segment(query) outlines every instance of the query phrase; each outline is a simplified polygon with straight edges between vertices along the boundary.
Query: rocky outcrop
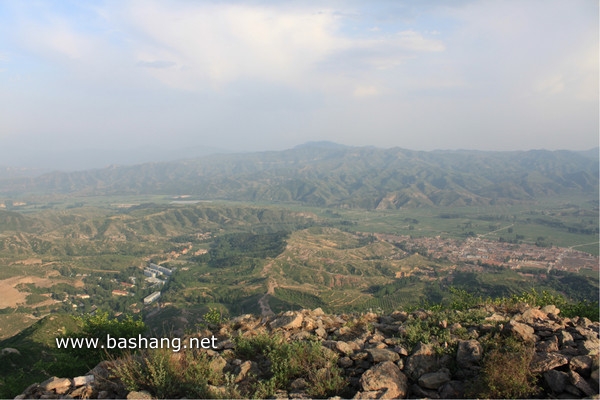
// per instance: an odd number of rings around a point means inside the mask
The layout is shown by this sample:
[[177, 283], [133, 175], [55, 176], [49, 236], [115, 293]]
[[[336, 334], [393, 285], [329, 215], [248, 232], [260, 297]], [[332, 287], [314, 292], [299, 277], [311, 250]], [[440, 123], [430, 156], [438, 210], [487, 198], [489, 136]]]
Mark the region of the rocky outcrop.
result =
[[[558, 309], [552, 305], [542, 308], [522, 307], [519, 312], [496, 309], [487, 309], [488, 317], [471, 324], [435, 320], [433, 313], [423, 310], [410, 313], [399, 311], [384, 316], [371, 313], [356, 315], [327, 315], [321, 309], [290, 312], [266, 317], [247, 315], [234, 318], [210, 332], [219, 338], [217, 349], [202, 350], [210, 360], [210, 367], [218, 374], [228, 374], [235, 385], [244, 386], [249, 378], [268, 374], [269, 364], [263, 361], [243, 360], [235, 357], [235, 341], [230, 339], [237, 336], [252, 337], [262, 333], [278, 334], [289, 341], [300, 340], [318, 341], [332, 354], [336, 355], [338, 365], [343, 371], [347, 384], [344, 396], [360, 399], [391, 398], [465, 398], [467, 391], [484, 371], [483, 365], [486, 359], [486, 351], [494, 337], [511, 337], [526, 344], [532, 353], [529, 370], [538, 376], [538, 398], [571, 398], [598, 397], [600, 324], [584, 318], [562, 318]], [[112, 362], [103, 362], [87, 374], [73, 379], [53, 377], [42, 383], [32, 385], [16, 398], [152, 398], [154, 394], [141, 391], [129, 392], [112, 375]], [[429, 321], [439, 332], [447, 333], [443, 341], [437, 336], [409, 345], [411, 329]], [[278, 398], [308, 398], [307, 381], [302, 377], [291, 381], [286, 391], [277, 391]], [[212, 387], [214, 393], [221, 393], [226, 397], [225, 387]]]

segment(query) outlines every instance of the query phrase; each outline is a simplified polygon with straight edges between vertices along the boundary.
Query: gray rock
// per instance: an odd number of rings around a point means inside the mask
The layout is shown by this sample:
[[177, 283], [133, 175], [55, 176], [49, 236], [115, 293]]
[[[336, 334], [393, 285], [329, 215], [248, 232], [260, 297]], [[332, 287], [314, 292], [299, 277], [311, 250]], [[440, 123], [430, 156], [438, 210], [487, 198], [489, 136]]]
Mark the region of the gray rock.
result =
[[389, 398], [405, 398], [408, 393], [408, 379], [393, 362], [386, 361], [376, 365], [365, 372], [360, 379], [360, 383], [363, 391], [367, 392], [384, 390], [382, 397]]
[[456, 331], [462, 328], [462, 325], [460, 323], [456, 322], [457, 323], [453, 323], [449, 328], [451, 333], [456, 333]]
[[320, 307], [311, 311], [310, 313], [313, 317], [317, 317], [325, 315], [324, 311]]
[[426, 320], [429, 316], [429, 315], [425, 310], [419, 309], [420, 310], [416, 310], [410, 315], [415, 319]]
[[404, 368], [404, 361], [405, 360], [401, 359], [397, 361], [396, 364], [400, 369], [401, 370], [405, 369]]
[[412, 381], [417, 381], [420, 376], [426, 373], [436, 371], [440, 369], [440, 360], [433, 350], [433, 346], [430, 344], [419, 343], [415, 348], [412, 355], [408, 357], [405, 363], [404, 371]]
[[366, 352], [359, 352], [351, 355], [350, 358], [355, 361], [359, 361], [367, 359], [369, 356], [370, 355]]
[[341, 341], [337, 341], [335, 344], [335, 350], [341, 354], [344, 355], [349, 355], [353, 353], [354, 352], [352, 346], [345, 342]]
[[566, 387], [569, 382], [569, 375], [565, 372], [554, 370], [550, 370], [543, 373], [544, 380], [552, 392], [556, 394], [564, 393]]
[[586, 340], [580, 342], [578, 346], [579, 353], [583, 355], [598, 356], [600, 349], [600, 341], [596, 338], [592, 339]]
[[590, 379], [591, 383], [597, 387], [600, 386], [600, 371], [598, 368], [594, 368], [596, 369], [593, 369], [590, 375]]
[[352, 359], [348, 357], [340, 357], [338, 361], [338, 366], [340, 366], [342, 368], [347, 368], [351, 367], [354, 363]]
[[250, 373], [258, 374], [259, 370], [257, 363], [253, 361], [245, 361], [238, 366], [235, 371], [236, 375], [235, 382], [238, 383], [245, 379], [248, 375]]
[[371, 362], [377, 363], [389, 361], [393, 362], [398, 361], [400, 357], [398, 353], [387, 349], [374, 348], [372, 349], [368, 349], [365, 351], [369, 354]]
[[564, 330], [561, 330], [557, 332], [557, 336], [559, 341], [559, 344], [561, 349], [566, 346], [571, 346], [575, 348], [576, 344], [572, 336], [568, 331]]
[[526, 324], [521, 323], [514, 320], [510, 320], [504, 327], [503, 331], [508, 334], [511, 334], [523, 341], [530, 342], [535, 341], [534, 329], [530, 326]]
[[73, 386], [76, 387], [91, 384], [95, 379], [94, 375], [87, 375], [83, 376], [80, 376], [73, 378]]
[[574, 398], [578, 398], [582, 397], [583, 393], [576, 387], [570, 383], [566, 385], [565, 389], [565, 393], [563, 394], [564, 398], [572, 399]]
[[271, 322], [269, 325], [273, 330], [278, 329], [290, 330], [299, 328], [302, 326], [303, 318], [302, 314], [297, 312], [289, 311], [284, 313]]
[[66, 378], [51, 377], [45, 381], [40, 384], [40, 387], [45, 391], [49, 391], [54, 390], [58, 393], [60, 390], [60, 395], [67, 392], [62, 390], [70, 388], [72, 383], [70, 379]]
[[372, 399], [380, 399], [385, 398], [384, 396], [387, 392], [387, 390], [383, 389], [384, 390], [372, 391], [358, 391], [353, 398], [354, 399], [359, 399], [363, 400]]
[[89, 371], [86, 375], [93, 375], [97, 378], [108, 379], [110, 372], [109, 370], [111, 366], [111, 363], [107, 361], [103, 361], [98, 364], [93, 369]]
[[442, 385], [438, 391], [440, 398], [445, 399], [460, 399], [465, 398], [465, 390], [464, 383], [460, 381], [453, 380]]
[[538, 321], [545, 321], [547, 318], [547, 313], [544, 312], [536, 308], [530, 308], [522, 313], [521, 315], [516, 317], [518, 320], [527, 324], [532, 324]]
[[296, 341], [302, 341], [307, 340], [312, 336], [308, 331], [302, 330], [292, 335], [292, 337], [291, 338]]
[[592, 357], [587, 355], [581, 356], [576, 356], [572, 358], [569, 362], [569, 368], [576, 372], [584, 377], [589, 378], [592, 369], [593, 361]]
[[410, 386], [410, 398], [414, 398], [435, 399], [439, 399], [440, 397], [436, 391], [430, 390], [425, 389], [420, 386], [416, 384]]
[[422, 388], [429, 389], [437, 390], [441, 386], [451, 380], [450, 374], [448, 370], [441, 370], [437, 372], [428, 373], [424, 374], [419, 378], [418, 383]]
[[395, 347], [394, 350], [396, 352], [401, 356], [408, 356], [408, 350], [406, 348], [399, 346], [401, 347]]
[[315, 334], [320, 338], [326, 338], [327, 336], [327, 334], [326, 330], [320, 327], [315, 330]]
[[0, 353], [3, 356], [11, 354], [21, 355], [21, 354], [18, 349], [8, 347], [7, 348], [3, 348]]
[[466, 369], [471, 368], [479, 364], [483, 356], [483, 349], [480, 343], [476, 340], [462, 340], [458, 342], [458, 347], [456, 357], [456, 361], [459, 367]]
[[301, 378], [296, 378], [290, 385], [290, 390], [295, 392], [299, 391], [304, 390], [309, 386], [308, 382], [305, 379]]
[[542, 373], [554, 369], [563, 365], [566, 365], [569, 361], [567, 357], [561, 354], [555, 353], [535, 353], [530, 364], [530, 369], [535, 373]]
[[92, 387], [87, 385], [85, 386], [81, 386], [75, 389], [69, 393], [72, 398], [91, 398], [93, 391]]
[[558, 344], [558, 340], [557, 336], [553, 335], [546, 340], [541, 341], [537, 343], [536, 344], [536, 351], [541, 352], [557, 352], [559, 349]]
[[549, 305], [542, 307], [540, 310], [547, 314], [553, 314], [557, 315], [560, 313], [560, 309], [553, 305]]
[[405, 322], [406, 321], [408, 317], [408, 313], [405, 311], [395, 311], [389, 316], [393, 319], [397, 321]]
[[581, 375], [574, 371], [570, 371], [569, 377], [570, 381], [573, 385], [587, 396], [592, 396], [598, 393], [598, 388], [592, 388], [590, 384], [585, 381]]
[[212, 359], [209, 364], [212, 371], [219, 374], [223, 373], [224, 369], [227, 365], [227, 361], [222, 357], [221, 356], [217, 356]]
[[33, 397], [33, 395], [34, 393], [39, 391], [43, 391], [43, 390], [38, 383], [36, 383], [29, 385], [23, 392], [23, 394], [27, 397]]
[[127, 395], [126, 399], [131, 400], [129, 399], [147, 400], [151, 400], [152, 396], [149, 392], [145, 391], [132, 391], [127, 394]]

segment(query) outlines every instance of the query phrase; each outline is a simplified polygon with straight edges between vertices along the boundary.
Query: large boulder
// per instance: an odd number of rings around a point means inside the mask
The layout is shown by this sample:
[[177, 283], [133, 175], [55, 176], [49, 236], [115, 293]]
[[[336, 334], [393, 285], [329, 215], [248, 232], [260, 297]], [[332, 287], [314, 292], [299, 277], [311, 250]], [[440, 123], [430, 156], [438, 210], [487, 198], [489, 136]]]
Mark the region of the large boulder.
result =
[[462, 340], [458, 342], [458, 347], [456, 356], [456, 360], [459, 367], [464, 369], [468, 369], [478, 365], [482, 358], [483, 354], [483, 349], [480, 343], [476, 340]]
[[562, 366], [568, 364], [569, 360], [568, 357], [558, 353], [540, 353], [536, 352], [532, 358], [530, 365], [530, 369], [535, 373], [542, 373]]
[[444, 384], [450, 381], [451, 377], [449, 372], [447, 369], [443, 369], [437, 372], [428, 373], [424, 374], [419, 378], [418, 383], [422, 388], [429, 389], [437, 390], [439, 388]]
[[405, 364], [404, 371], [412, 381], [417, 381], [421, 375], [431, 372], [434, 372], [440, 369], [439, 357], [435, 353], [431, 344], [425, 344], [420, 342], [415, 348], [411, 356], [409, 356]]
[[549, 370], [542, 375], [547, 386], [552, 392], [556, 394], [560, 394], [564, 392], [569, 381], [569, 375], [564, 372], [556, 370]]
[[505, 326], [503, 330], [506, 334], [511, 334], [523, 341], [528, 342], [535, 342], [534, 328], [526, 324], [518, 322], [515, 320], [510, 320]]
[[65, 378], [51, 377], [45, 381], [40, 384], [41, 388], [45, 391], [50, 391], [54, 390], [57, 393], [62, 394], [66, 393], [71, 386], [72, 382], [69, 378]]
[[539, 321], [544, 321], [548, 318], [547, 314], [539, 309], [535, 308], [532, 308], [525, 311], [519, 316], [515, 317], [515, 319], [521, 322], [528, 324], [532, 324]]
[[303, 320], [303, 316], [301, 313], [290, 311], [284, 313], [271, 322], [269, 325], [273, 330], [278, 329], [291, 330], [301, 328]]
[[408, 393], [408, 378], [402, 373], [397, 365], [390, 361], [386, 361], [376, 365], [365, 372], [360, 379], [360, 384], [364, 392], [382, 391], [380, 398], [405, 398]]
[[387, 349], [373, 348], [371, 349], [367, 349], [366, 351], [369, 355], [369, 357], [373, 363], [378, 363], [388, 361], [394, 362], [399, 360], [399, 354], [393, 351]]

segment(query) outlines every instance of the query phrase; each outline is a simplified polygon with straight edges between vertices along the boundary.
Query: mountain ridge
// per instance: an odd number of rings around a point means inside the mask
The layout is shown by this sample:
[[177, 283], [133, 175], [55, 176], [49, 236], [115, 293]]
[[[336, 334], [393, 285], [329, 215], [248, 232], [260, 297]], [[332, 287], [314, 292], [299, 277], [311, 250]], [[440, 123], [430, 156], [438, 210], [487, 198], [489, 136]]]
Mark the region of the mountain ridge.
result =
[[535, 150], [510, 152], [450, 151], [423, 152], [397, 148], [352, 147], [326, 142], [311, 142], [288, 150], [237, 154], [218, 154], [172, 162], [158, 162], [73, 172], [54, 172], [35, 177], [24, 177], [0, 181], [0, 195], [19, 195], [38, 192], [77, 195], [187, 194], [199, 199], [299, 203], [308, 205], [376, 209], [397, 209], [401, 207], [461, 206], [534, 201], [542, 197], [569, 194], [593, 195], [598, 193], [598, 160], [589, 152]]

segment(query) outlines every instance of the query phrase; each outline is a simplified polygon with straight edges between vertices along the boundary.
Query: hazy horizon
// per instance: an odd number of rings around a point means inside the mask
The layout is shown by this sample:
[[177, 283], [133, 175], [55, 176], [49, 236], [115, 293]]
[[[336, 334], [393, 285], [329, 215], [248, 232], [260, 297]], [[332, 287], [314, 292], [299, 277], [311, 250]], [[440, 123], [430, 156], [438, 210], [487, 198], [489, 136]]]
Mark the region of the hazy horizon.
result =
[[172, 159], [182, 150], [185, 158], [217, 151], [245, 152], [289, 149], [309, 141], [329, 141], [351, 146], [399, 147], [414, 150], [457, 149], [495, 151], [542, 149], [584, 151], [598, 147], [599, 116], [598, 73], [598, 2], [584, 1], [517, 1], [387, 2], [341, 1], [286, 3], [263, 1], [192, 2], [114, 1], [24, 3], [10, 0], [0, 3], [0, 165], [85, 168], [116, 163], [134, 163]]
[[[226, 154], [232, 155], [241, 154], [291, 150], [295, 148], [307, 145], [331, 145], [356, 148], [367, 147], [382, 149], [400, 148], [411, 151], [440, 152], [495, 152], [491, 150], [463, 149], [446, 149], [418, 150], [394, 146], [390, 147], [368, 146], [353, 146], [337, 142], [323, 141], [308, 141], [285, 149], [277, 150], [265, 150], [238, 151], [208, 147], [204, 148], [200, 147], [173, 149], [150, 148], [117, 150], [105, 149], [79, 149], [68, 151], [60, 151], [49, 153], [42, 157], [38, 154], [32, 153], [20, 158], [10, 156], [10, 154], [0, 149], [0, 168], [29, 170], [34, 174], [56, 171], [68, 172], [95, 169], [100, 169], [115, 166], [131, 166], [154, 162], [175, 162], [188, 159], [200, 158], [213, 155]], [[591, 152], [598, 151], [599, 146], [590, 149], [580, 150], [557, 149], [551, 150], [542, 148], [518, 150], [507, 150], [499, 152], [558, 151]]]

